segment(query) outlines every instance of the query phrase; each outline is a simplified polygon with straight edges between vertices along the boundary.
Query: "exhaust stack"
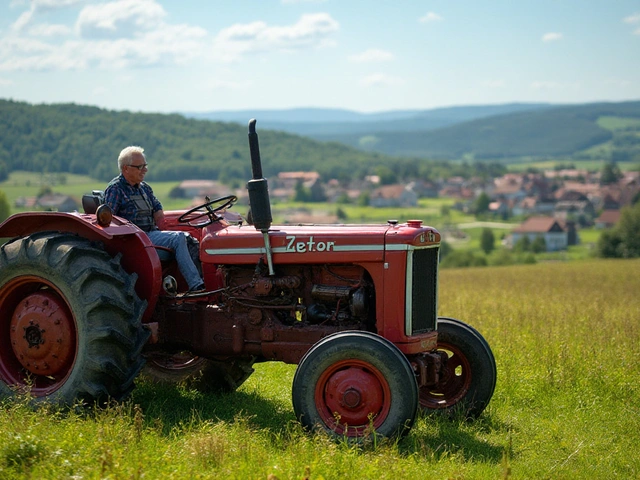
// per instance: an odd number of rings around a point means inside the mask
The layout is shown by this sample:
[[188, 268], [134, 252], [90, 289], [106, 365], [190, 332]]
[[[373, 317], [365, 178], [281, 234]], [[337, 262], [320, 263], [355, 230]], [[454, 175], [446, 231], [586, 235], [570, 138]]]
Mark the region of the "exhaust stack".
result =
[[272, 217], [269, 197], [267, 180], [263, 177], [259, 147], [258, 136], [256, 132], [256, 118], [249, 121], [248, 135], [253, 177], [247, 184], [252, 218], [254, 227], [262, 232], [265, 245], [269, 275], [274, 275], [272, 256], [272, 252], [268, 232], [272, 222]]

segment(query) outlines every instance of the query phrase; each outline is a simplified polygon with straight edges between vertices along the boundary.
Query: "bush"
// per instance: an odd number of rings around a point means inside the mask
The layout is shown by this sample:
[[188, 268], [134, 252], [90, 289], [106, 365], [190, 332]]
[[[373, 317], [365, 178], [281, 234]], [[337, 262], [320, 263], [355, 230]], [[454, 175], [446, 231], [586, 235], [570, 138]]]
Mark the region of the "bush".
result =
[[485, 228], [482, 230], [480, 242], [481, 244], [481, 249], [487, 254], [491, 253], [495, 248], [495, 237], [491, 229]]
[[485, 257], [475, 255], [471, 252], [467, 251], [452, 251], [442, 260], [441, 265], [442, 268], [453, 268], [470, 267], [487, 266], [487, 261]]
[[0, 190], [0, 222], [4, 222], [3, 221], [10, 216], [11, 212], [9, 203], [4, 192]]
[[543, 236], [537, 236], [531, 244], [530, 246], [530, 250], [534, 253], [539, 253], [546, 252], [547, 250], [546, 242]]
[[640, 257], [640, 203], [636, 203], [634, 206], [622, 208], [621, 216], [616, 226], [613, 230], [603, 232], [598, 242], [597, 249], [598, 255], [602, 257], [617, 258], [631, 258]]

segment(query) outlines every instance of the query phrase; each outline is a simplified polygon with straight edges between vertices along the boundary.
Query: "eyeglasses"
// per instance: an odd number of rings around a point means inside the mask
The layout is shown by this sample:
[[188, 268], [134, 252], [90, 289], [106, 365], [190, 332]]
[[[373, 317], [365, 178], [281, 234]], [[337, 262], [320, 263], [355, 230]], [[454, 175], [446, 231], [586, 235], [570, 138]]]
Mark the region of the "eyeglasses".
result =
[[138, 170], [147, 169], [148, 165], [147, 163], [143, 163], [145, 164], [137, 165], [127, 165], [127, 166], [138, 169]]

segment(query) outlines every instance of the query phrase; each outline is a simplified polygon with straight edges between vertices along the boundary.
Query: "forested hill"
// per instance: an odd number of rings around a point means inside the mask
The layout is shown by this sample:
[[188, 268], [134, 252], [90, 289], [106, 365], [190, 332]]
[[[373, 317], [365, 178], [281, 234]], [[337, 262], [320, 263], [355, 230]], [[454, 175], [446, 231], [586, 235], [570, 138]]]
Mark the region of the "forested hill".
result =
[[[252, 177], [246, 126], [236, 124], [187, 119], [181, 115], [149, 114], [106, 110], [94, 107], [71, 104], [47, 105], [32, 105], [21, 102], [0, 100], [0, 179], [6, 178], [8, 172], [19, 170], [39, 172], [69, 172], [89, 175], [99, 180], [110, 180], [117, 172], [117, 157], [121, 149], [128, 145], [139, 145], [144, 148], [150, 162], [148, 180], [176, 180], [193, 178], [232, 179], [247, 180]], [[280, 132], [261, 130], [259, 118], [257, 124], [260, 141], [264, 174], [269, 176], [283, 170], [317, 170], [325, 177], [345, 178], [370, 173], [376, 166], [397, 164], [399, 160], [337, 144], [324, 143]]]
[[[337, 141], [371, 151], [392, 155], [402, 155], [435, 158], [458, 158], [471, 155], [476, 159], [514, 158], [528, 156], [539, 157], [577, 155], [590, 148], [610, 142], [609, 150], [613, 149], [624, 158], [626, 152], [635, 152], [640, 141], [640, 101], [615, 103], [599, 103], [570, 106], [564, 106], [498, 115], [461, 123], [443, 128], [420, 132], [372, 132], [355, 135], [314, 135], [314, 139]], [[626, 127], [615, 132], [600, 120], [605, 119], [618, 119], [617, 124], [626, 123]]]

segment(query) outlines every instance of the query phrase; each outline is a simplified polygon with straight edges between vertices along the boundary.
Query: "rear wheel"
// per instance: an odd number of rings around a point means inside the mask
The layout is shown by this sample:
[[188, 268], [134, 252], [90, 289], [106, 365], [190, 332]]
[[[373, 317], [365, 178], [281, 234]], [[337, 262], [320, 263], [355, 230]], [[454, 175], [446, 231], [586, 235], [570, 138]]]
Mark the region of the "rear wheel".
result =
[[155, 382], [168, 384], [183, 383], [206, 392], [231, 392], [239, 388], [254, 371], [252, 366], [255, 361], [253, 357], [247, 358], [232, 359], [224, 361], [207, 359], [202, 357], [195, 356], [190, 352], [184, 351], [170, 353], [156, 352], [146, 355], [147, 361], [143, 372], [146, 377]]
[[27, 392], [38, 400], [46, 398], [56, 403], [71, 404], [78, 400], [89, 401], [110, 398], [121, 399], [132, 390], [134, 379], [144, 363], [140, 352], [149, 335], [140, 320], [146, 304], [137, 297], [134, 287], [137, 276], [127, 274], [121, 267], [118, 258], [112, 258], [104, 251], [82, 238], [68, 234], [42, 232], [8, 242], [0, 250], [0, 398], [9, 397], [18, 392]]
[[437, 325], [438, 335], [437, 349], [447, 354], [447, 359], [438, 384], [431, 387], [421, 387], [420, 392], [420, 406], [426, 409], [435, 410], [461, 411], [466, 417], [475, 418], [479, 416], [488, 404], [493, 394], [495, 388], [497, 375], [495, 360], [489, 345], [481, 334], [472, 327], [459, 320], [451, 318], [439, 317]]
[[304, 426], [311, 429], [318, 428], [336, 437], [347, 437], [359, 439], [375, 435], [390, 437], [406, 433], [414, 422], [418, 405], [418, 388], [411, 366], [406, 358], [394, 344], [379, 336], [370, 333], [353, 331], [339, 333], [326, 337], [315, 344], [301, 360], [294, 376], [292, 392], [295, 415]]

